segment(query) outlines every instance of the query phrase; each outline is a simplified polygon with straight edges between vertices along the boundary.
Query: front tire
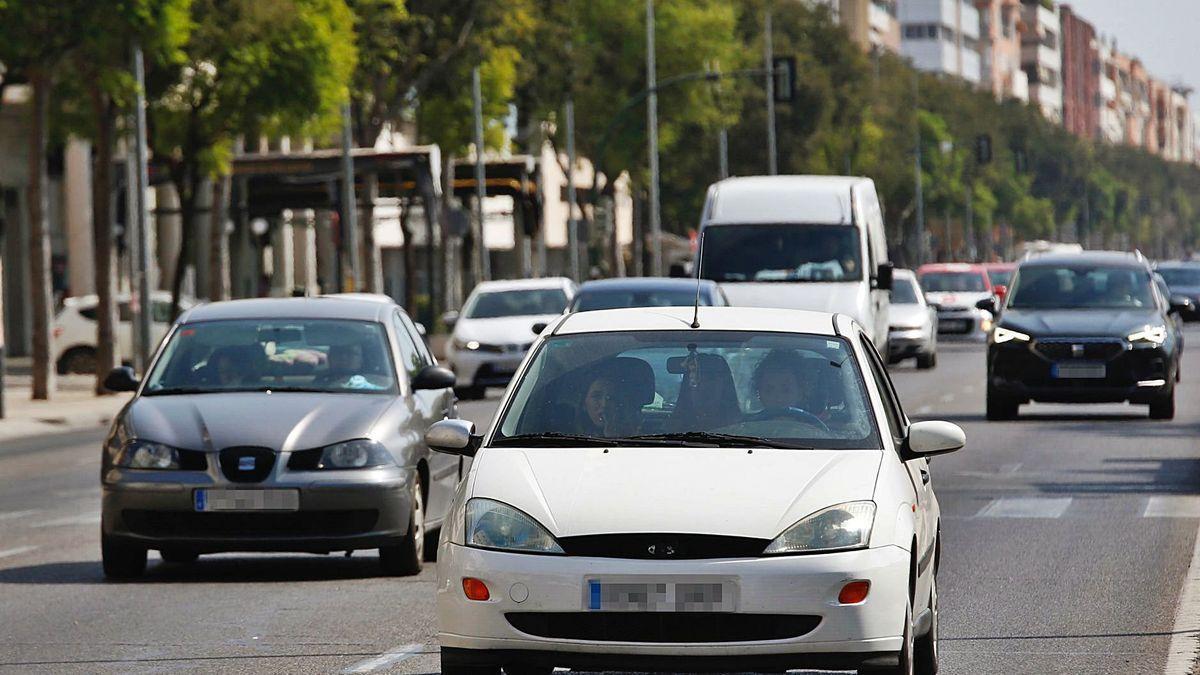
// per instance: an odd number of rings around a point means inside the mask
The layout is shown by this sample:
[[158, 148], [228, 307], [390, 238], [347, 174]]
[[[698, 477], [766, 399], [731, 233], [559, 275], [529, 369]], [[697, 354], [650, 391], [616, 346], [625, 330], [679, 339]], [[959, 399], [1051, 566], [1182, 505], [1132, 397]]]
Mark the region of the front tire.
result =
[[986, 396], [986, 416], [989, 421], [1004, 421], [1016, 419], [1019, 414], [1019, 402], [1014, 398], [997, 391], [989, 385]]
[[1161, 397], [1151, 401], [1149, 408], [1149, 415], [1150, 419], [1159, 420], [1170, 420], [1174, 418], [1175, 414], [1175, 394], [1173, 386], [1170, 391]]
[[145, 571], [147, 560], [147, 549], [121, 540], [102, 533], [101, 539], [102, 549], [102, 566], [105, 577], [111, 580], [126, 580], [140, 577]]
[[480, 400], [485, 398], [486, 394], [486, 388], [479, 385], [473, 385], [455, 389], [456, 397], [461, 400]]
[[858, 675], [916, 675], [915, 667], [915, 642], [913, 628], [913, 618], [912, 599], [910, 598], [906, 601], [905, 615], [904, 634], [897, 665], [893, 666], [878, 667], [874, 666], [859, 668]]
[[931, 622], [929, 632], [915, 640], [915, 661], [914, 672], [918, 675], [936, 675], [939, 671], [940, 666], [938, 650], [939, 615], [936, 570], [932, 575], [929, 605], [929, 610], [931, 614]]
[[95, 374], [97, 367], [97, 354], [95, 349], [91, 347], [73, 347], [65, 352], [58, 361], [56, 370], [58, 374]]
[[390, 576], [411, 576], [421, 572], [424, 559], [425, 533], [423, 491], [419, 478], [414, 478], [411, 498], [410, 521], [407, 535], [397, 544], [381, 547], [379, 551], [380, 564], [384, 574]]
[[937, 354], [934, 350], [930, 352], [918, 354], [916, 358], [916, 364], [918, 369], [926, 370], [936, 367], [937, 363]]

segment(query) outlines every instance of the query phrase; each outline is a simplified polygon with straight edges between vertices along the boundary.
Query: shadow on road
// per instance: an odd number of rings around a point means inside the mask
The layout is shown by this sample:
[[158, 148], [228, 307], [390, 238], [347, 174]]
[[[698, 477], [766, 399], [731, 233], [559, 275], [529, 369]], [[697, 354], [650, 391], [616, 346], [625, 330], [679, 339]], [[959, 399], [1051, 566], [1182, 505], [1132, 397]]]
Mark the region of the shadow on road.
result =
[[1033, 482], [1032, 486], [1041, 492], [1055, 494], [1134, 494], [1157, 495], [1200, 495], [1200, 459], [1185, 458], [1126, 457], [1105, 459], [1103, 469], [1079, 469], [1075, 471], [1080, 480], [1048, 482]]
[[[189, 564], [171, 564], [152, 559], [143, 577], [128, 583], [148, 584], [157, 583], [284, 583], [304, 581], [324, 581], [378, 578], [382, 576], [377, 558], [368, 556], [349, 558], [329, 556], [311, 557], [286, 556], [274, 557], [234, 557], [223, 555], [219, 557], [201, 557], [197, 562]], [[99, 560], [91, 561], [57, 562], [4, 569], [0, 569], [0, 583], [29, 584], [92, 584], [119, 583], [105, 580]], [[430, 581], [431, 577], [415, 576], [411, 577], [391, 577], [397, 581]]]

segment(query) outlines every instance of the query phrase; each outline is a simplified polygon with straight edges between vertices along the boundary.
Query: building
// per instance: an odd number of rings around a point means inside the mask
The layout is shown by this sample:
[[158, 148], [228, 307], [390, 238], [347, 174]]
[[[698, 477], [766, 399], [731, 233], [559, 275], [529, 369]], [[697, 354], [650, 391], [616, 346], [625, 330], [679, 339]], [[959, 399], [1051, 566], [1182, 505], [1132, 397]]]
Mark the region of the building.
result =
[[1064, 4], [1060, 9], [1062, 40], [1062, 81], [1063, 123], [1068, 132], [1085, 139], [1096, 139], [1100, 138], [1101, 94], [1101, 78], [1102, 70], [1096, 30], [1094, 26], [1076, 14], [1070, 6]]
[[979, 14], [980, 27], [981, 83], [984, 88], [990, 90], [998, 101], [1008, 99], [1029, 100], [1028, 79], [1022, 68], [1021, 21], [1021, 0], [976, 0], [975, 5]]
[[981, 83], [980, 32], [979, 13], [974, 4], [966, 0], [904, 0], [899, 6], [899, 18], [901, 29], [902, 54], [912, 60], [914, 66], [922, 71], [955, 76], [974, 84]]
[[898, 18], [898, 0], [839, 0], [840, 23], [848, 30], [850, 37], [866, 51], [885, 51], [899, 54], [901, 47], [900, 24]]
[[1022, 68], [1027, 76], [1029, 87], [1029, 100], [1040, 107], [1044, 116], [1055, 123], [1062, 123], [1063, 113], [1061, 26], [1059, 8], [1049, 0], [1022, 0], [1022, 19], [1026, 27], [1022, 37]]

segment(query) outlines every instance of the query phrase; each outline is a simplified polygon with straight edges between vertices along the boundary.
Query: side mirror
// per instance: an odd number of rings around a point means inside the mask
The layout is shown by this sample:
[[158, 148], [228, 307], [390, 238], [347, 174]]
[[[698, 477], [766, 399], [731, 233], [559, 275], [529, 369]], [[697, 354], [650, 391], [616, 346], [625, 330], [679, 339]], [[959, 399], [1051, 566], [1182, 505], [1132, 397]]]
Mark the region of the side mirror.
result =
[[448, 329], [452, 330], [460, 316], [459, 312], [455, 311], [449, 311], [444, 313], [441, 317], [442, 322]]
[[422, 390], [435, 390], [455, 387], [456, 382], [456, 375], [446, 367], [430, 365], [425, 367], [416, 374], [411, 383], [413, 391]]
[[121, 366], [111, 370], [104, 380], [103, 386], [110, 391], [119, 392], [129, 392], [136, 391], [140, 383], [132, 367], [125, 366]]
[[536, 322], [531, 326], [532, 333], [536, 336], [540, 336], [543, 331], [545, 330], [549, 323], [543, 322]]
[[905, 445], [905, 454], [907, 459], [914, 459], [920, 457], [929, 457], [957, 451], [965, 446], [966, 440], [964, 431], [958, 426], [950, 422], [938, 421], [924, 421], [911, 423]]
[[429, 427], [424, 436], [426, 444], [433, 450], [445, 453], [473, 457], [479, 448], [482, 438], [475, 434], [475, 425], [471, 422], [459, 419], [447, 419], [435, 423]]
[[988, 311], [994, 315], [998, 315], [1000, 303], [996, 297], [990, 297], [979, 300], [975, 305], [976, 308]]
[[427, 336], [427, 330], [424, 324], [420, 322], [415, 322], [414, 325], [416, 329], [418, 334], [423, 338]]
[[1169, 312], [1176, 314], [1193, 314], [1196, 310], [1196, 305], [1189, 297], [1181, 295], [1172, 295], [1169, 300]]
[[876, 271], [875, 280], [875, 285], [877, 289], [888, 291], [893, 290], [894, 270], [894, 265], [890, 262], [879, 263]]
[[1006, 285], [997, 285], [993, 287], [993, 291], [996, 298], [1001, 302], [1003, 301], [1007, 293], [1008, 289]]

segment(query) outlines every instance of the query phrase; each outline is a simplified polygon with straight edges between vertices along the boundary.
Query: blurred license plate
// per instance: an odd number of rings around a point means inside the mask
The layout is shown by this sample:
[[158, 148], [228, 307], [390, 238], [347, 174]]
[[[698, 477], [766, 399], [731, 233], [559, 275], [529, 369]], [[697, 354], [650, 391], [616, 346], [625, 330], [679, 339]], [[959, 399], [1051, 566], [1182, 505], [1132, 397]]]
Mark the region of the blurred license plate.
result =
[[197, 489], [194, 493], [194, 507], [197, 512], [228, 511], [259, 511], [263, 510], [280, 511], [296, 511], [299, 507], [299, 491], [294, 489], [242, 489], [238, 490], [216, 489]]
[[736, 612], [736, 585], [731, 579], [723, 578], [701, 577], [689, 579], [624, 578], [586, 579], [584, 590], [584, 609], [591, 611], [658, 612]]
[[943, 331], [956, 332], [962, 332], [968, 330], [970, 326], [970, 322], [968, 320], [958, 319], [947, 319], [945, 320], [939, 320], [939, 329]]
[[1105, 364], [1083, 363], [1061, 363], [1053, 365], [1052, 373], [1055, 378], [1062, 379], [1101, 379], [1106, 377], [1106, 368]]

